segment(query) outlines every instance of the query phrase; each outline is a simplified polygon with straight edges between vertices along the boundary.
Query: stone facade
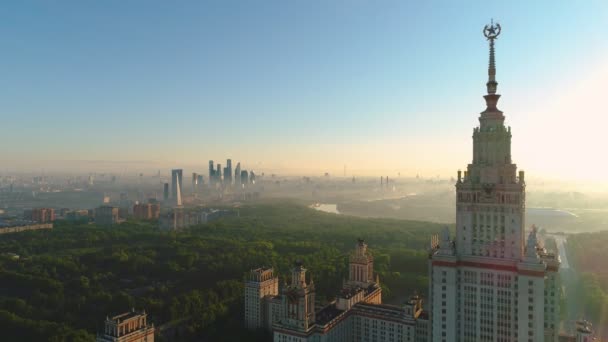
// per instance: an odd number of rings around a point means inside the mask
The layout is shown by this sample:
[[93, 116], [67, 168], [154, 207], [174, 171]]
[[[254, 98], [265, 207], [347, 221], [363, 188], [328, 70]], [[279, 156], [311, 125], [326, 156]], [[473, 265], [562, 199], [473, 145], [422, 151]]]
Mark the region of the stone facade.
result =
[[367, 248], [367, 244], [359, 239], [349, 259], [349, 277], [337, 295], [335, 300], [321, 308], [315, 308], [315, 291], [313, 279], [306, 279], [306, 270], [301, 263], [295, 264], [292, 270], [291, 283], [284, 285], [279, 294], [278, 287], [278, 279], [273, 273], [272, 269], [263, 268], [252, 270], [245, 281], [245, 323], [248, 328], [265, 328], [273, 332], [273, 339], [277, 342], [302, 342], [306, 341], [325, 342], [377, 341], [400, 342], [427, 342], [429, 334], [429, 316], [422, 308], [422, 299], [417, 296], [411, 297], [403, 307], [382, 304], [382, 293], [378, 277], [374, 278], [373, 257]]
[[155, 329], [153, 324], [148, 324], [147, 319], [147, 315], [145, 311], [139, 312], [133, 311], [110, 317], [112, 318], [107, 317], [104, 323], [104, 330], [102, 333], [98, 333], [96, 340], [98, 342], [154, 342], [154, 335]]
[[[440, 236], [432, 239], [429, 263], [430, 274], [429, 297], [431, 304], [432, 341], [442, 342], [469, 341], [527, 341], [531, 342], [548, 341], [557, 341], [559, 325], [559, 257], [547, 252], [537, 238], [536, 228], [532, 227], [526, 235], [525, 224], [525, 180], [523, 171], [517, 172], [517, 167], [511, 160], [511, 128], [504, 125], [505, 116], [496, 106], [500, 95], [496, 94], [494, 51], [494, 40], [498, 34], [490, 37], [490, 54], [488, 92], [485, 96], [486, 108], [479, 117], [479, 126], [473, 129], [473, 159], [463, 176], [459, 170], [456, 185], [456, 235], [452, 238], [447, 228]], [[496, 31], [500, 33], [500, 27], [492, 26]]]

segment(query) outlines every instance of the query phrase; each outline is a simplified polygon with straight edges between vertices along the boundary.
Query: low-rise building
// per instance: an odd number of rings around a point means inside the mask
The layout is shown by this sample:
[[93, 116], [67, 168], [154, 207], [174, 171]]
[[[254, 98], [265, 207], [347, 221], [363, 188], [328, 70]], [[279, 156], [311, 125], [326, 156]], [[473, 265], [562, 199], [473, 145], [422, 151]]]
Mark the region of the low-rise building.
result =
[[53, 229], [53, 223], [33, 223], [30, 221], [25, 222], [19, 221], [8, 222], [0, 221], [0, 234], [14, 233], [32, 230]]
[[238, 211], [220, 209], [198, 208], [190, 208], [176, 207], [159, 217], [159, 227], [164, 230], [178, 230], [199, 224], [205, 224], [221, 218], [228, 217], [238, 216]]

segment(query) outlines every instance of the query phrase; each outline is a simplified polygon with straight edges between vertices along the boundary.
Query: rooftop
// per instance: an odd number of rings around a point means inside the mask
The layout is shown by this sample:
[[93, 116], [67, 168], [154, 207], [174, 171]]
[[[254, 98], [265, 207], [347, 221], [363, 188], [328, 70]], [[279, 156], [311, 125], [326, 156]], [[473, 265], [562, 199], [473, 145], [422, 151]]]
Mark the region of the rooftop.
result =
[[146, 314], [145, 311], [141, 312], [137, 312], [133, 309], [132, 311], [124, 313], [114, 316], [112, 316], [109, 320], [113, 321], [117, 323], [121, 321], [127, 320], [133, 318]]
[[316, 314], [316, 324], [323, 325], [325, 325], [330, 322], [341, 314], [345, 312], [342, 310], [337, 309], [335, 303], [326, 306], [322, 309]]

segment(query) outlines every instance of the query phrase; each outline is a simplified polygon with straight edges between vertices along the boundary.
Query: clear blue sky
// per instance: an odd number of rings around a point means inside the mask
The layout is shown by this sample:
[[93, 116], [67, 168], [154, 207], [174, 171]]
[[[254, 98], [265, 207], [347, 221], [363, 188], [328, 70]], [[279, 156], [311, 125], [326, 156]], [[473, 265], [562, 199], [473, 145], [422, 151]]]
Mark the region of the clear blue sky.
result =
[[[608, 26], [608, 1], [266, 1], [17, 1], [3, 3], [0, 12], [0, 115], [2, 121], [0, 141], [1, 163], [28, 167], [57, 160], [151, 161], [169, 166], [191, 165], [205, 170], [206, 160], [230, 157], [264, 168], [287, 168], [320, 163], [319, 169], [341, 169], [344, 163], [356, 170], [455, 170], [470, 160], [470, 133], [483, 106], [488, 47], [480, 31], [492, 16], [503, 25], [503, 33], [497, 43], [499, 93], [504, 94], [500, 104], [508, 118], [524, 116], [525, 104], [552, 100], [557, 92], [606, 59]], [[545, 88], [554, 92], [545, 98], [530, 97]], [[525, 121], [511, 120], [515, 133]]]

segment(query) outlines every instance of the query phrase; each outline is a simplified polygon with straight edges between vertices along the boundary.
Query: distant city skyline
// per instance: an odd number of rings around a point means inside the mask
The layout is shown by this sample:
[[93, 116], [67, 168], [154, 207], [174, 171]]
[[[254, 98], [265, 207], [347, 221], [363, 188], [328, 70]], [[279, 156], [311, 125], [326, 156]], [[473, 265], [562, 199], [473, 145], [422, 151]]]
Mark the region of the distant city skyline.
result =
[[262, 3], [234, 2], [182, 2], [180, 7], [169, 3], [109, 1], [99, 4], [70, 1], [60, 3], [18, 2], [7, 4], [0, 17], [3, 23], [2, 92], [3, 133], [0, 137], [0, 171], [68, 170], [89, 172], [96, 170], [131, 171], [180, 168], [206, 174], [208, 160], [240, 160], [249, 170], [306, 175], [329, 173], [340, 177], [346, 164], [349, 176], [404, 175], [455, 176], [454, 169], [465, 169], [471, 152], [470, 125], [484, 108], [485, 56], [486, 42], [479, 38], [480, 30], [492, 16], [505, 27], [497, 57], [500, 106], [514, 130], [513, 158], [524, 167], [530, 178], [541, 177], [604, 182], [608, 169], [602, 138], [608, 122], [600, 103], [608, 76], [608, 47], [604, 42], [608, 31], [608, 3], [601, 1], [555, 4], [549, 1], [496, 3], [474, 1], [463, 4], [447, 1], [425, 3], [393, 1], [373, 2], [350, 1], [287, 3], [273, 0]]

